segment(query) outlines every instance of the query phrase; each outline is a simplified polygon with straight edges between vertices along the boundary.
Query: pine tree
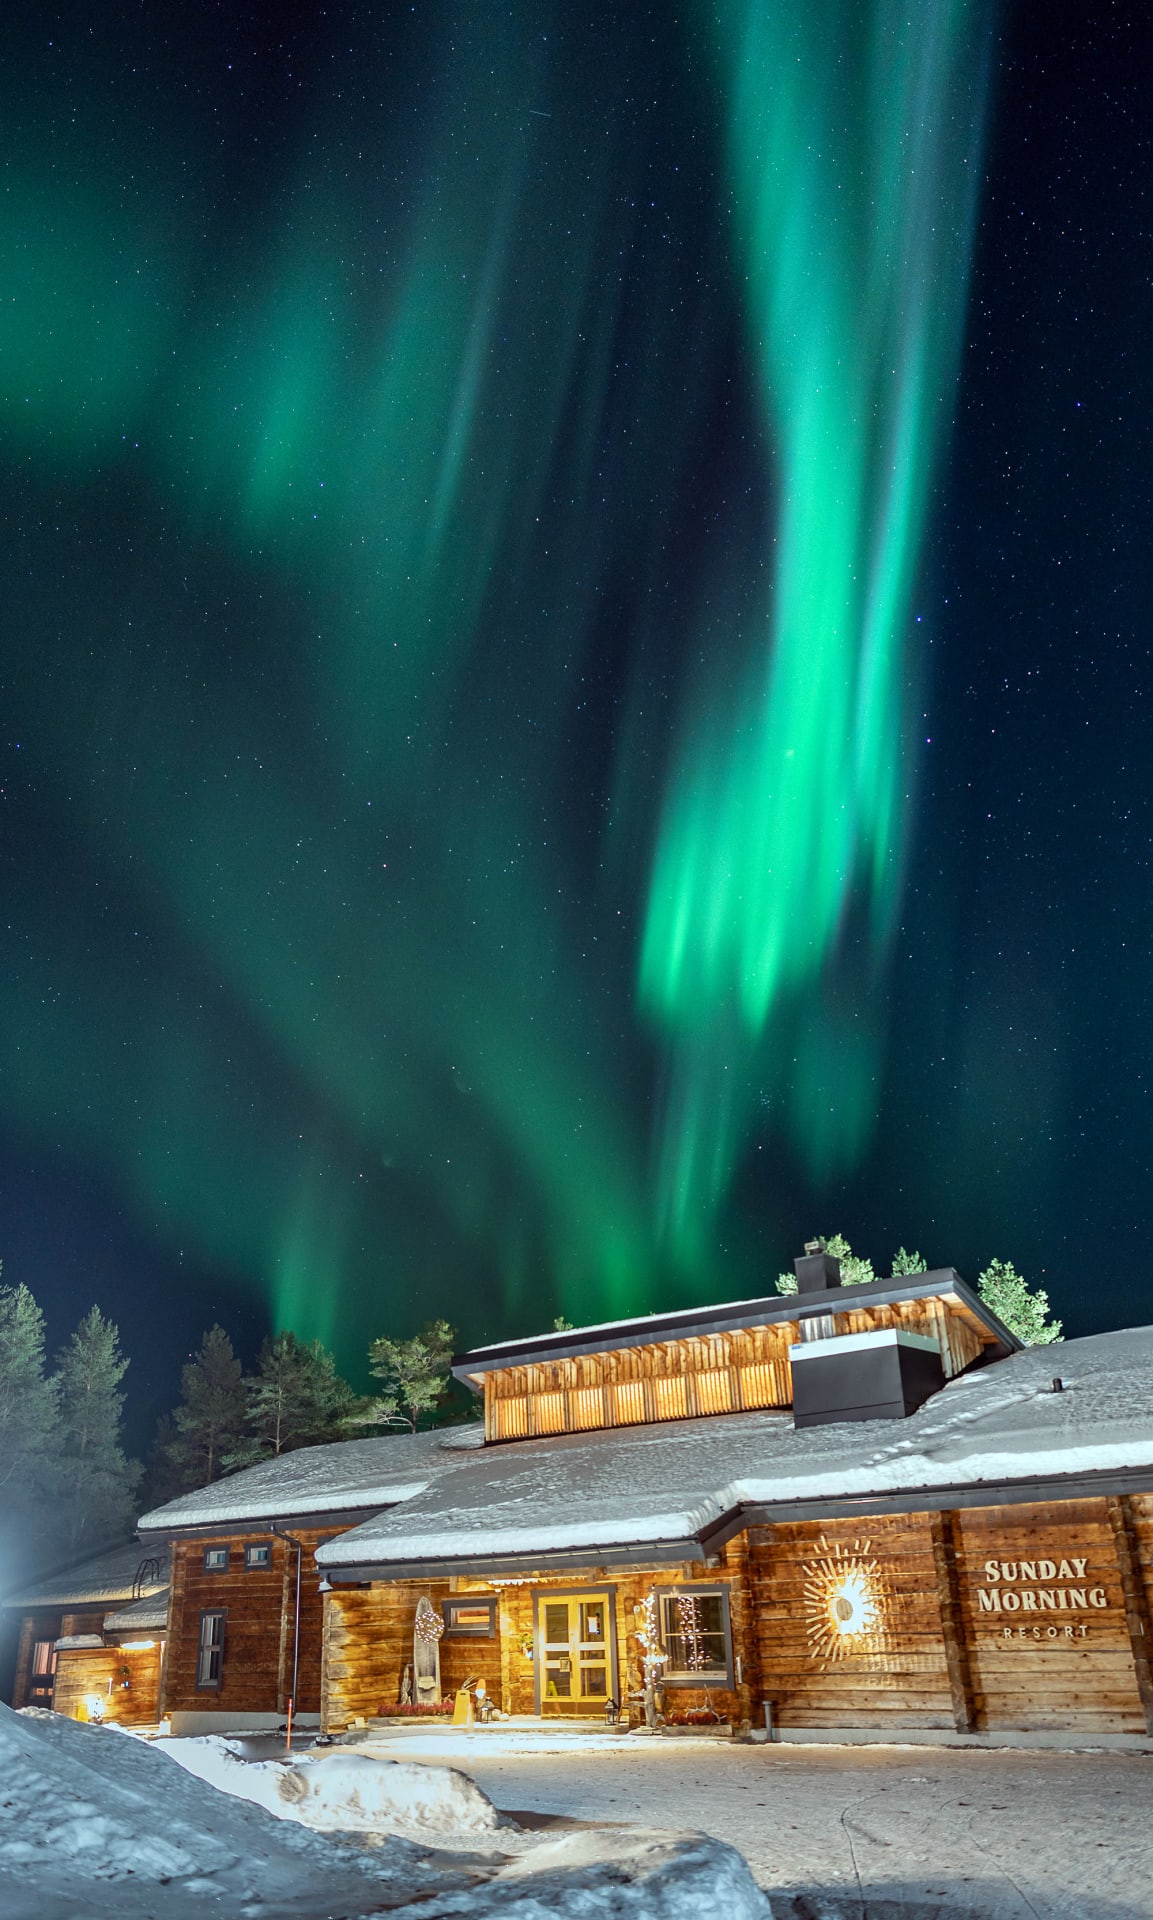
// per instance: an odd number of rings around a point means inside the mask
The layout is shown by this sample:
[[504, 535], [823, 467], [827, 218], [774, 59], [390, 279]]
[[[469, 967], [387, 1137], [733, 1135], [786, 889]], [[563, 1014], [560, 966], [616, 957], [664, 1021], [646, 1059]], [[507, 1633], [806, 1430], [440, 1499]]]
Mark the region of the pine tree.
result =
[[306, 1446], [334, 1441], [343, 1437], [358, 1404], [352, 1389], [338, 1374], [333, 1356], [319, 1340], [305, 1344], [287, 1330], [263, 1342], [257, 1373], [245, 1380], [245, 1427], [239, 1441], [223, 1450], [222, 1463], [225, 1471]]
[[218, 1324], [205, 1333], [198, 1355], [184, 1366], [182, 1374], [182, 1400], [173, 1417], [175, 1432], [166, 1449], [180, 1491], [207, 1485], [220, 1478], [224, 1470], [224, 1457], [240, 1445], [245, 1425], [247, 1402], [242, 1368], [228, 1335]]
[[978, 1278], [978, 1291], [981, 1298], [1007, 1327], [1026, 1345], [1045, 1345], [1063, 1339], [1060, 1320], [1048, 1321], [1050, 1306], [1047, 1291], [1040, 1288], [1030, 1289], [1023, 1277], [1018, 1275], [1012, 1263], [994, 1259]]
[[369, 1347], [370, 1373], [384, 1383], [384, 1391], [372, 1401], [362, 1418], [373, 1424], [405, 1424], [416, 1433], [420, 1415], [436, 1409], [448, 1389], [456, 1332], [445, 1320], [431, 1321], [421, 1333], [404, 1342], [380, 1336]]
[[189, 1482], [172, 1458], [180, 1439], [173, 1414], [163, 1414], [157, 1421], [152, 1442], [146, 1457], [138, 1500], [139, 1512], [147, 1513], [190, 1490]]
[[46, 1376], [44, 1318], [28, 1288], [21, 1286], [0, 1288], [0, 1563], [31, 1570], [43, 1560], [59, 1514], [53, 1496], [57, 1485], [57, 1382]]
[[56, 1381], [58, 1393], [60, 1452], [68, 1548], [75, 1554], [129, 1536], [135, 1515], [135, 1493], [141, 1475], [138, 1464], [127, 1459], [121, 1447], [121, 1422], [125, 1395], [118, 1389], [129, 1364], [120, 1351], [118, 1329], [93, 1306], [58, 1357]]
[[893, 1257], [892, 1266], [892, 1274], [894, 1278], [916, 1275], [927, 1271], [927, 1263], [919, 1252], [909, 1252], [902, 1245]]

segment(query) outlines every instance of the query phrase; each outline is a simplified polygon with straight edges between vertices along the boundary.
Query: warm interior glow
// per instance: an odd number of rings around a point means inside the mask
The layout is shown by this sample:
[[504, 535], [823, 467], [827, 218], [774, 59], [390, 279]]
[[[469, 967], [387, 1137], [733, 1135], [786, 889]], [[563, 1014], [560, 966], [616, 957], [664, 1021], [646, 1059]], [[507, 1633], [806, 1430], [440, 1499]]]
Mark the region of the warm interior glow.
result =
[[870, 1590], [863, 1573], [855, 1571], [842, 1577], [832, 1588], [829, 1595], [829, 1610], [834, 1630], [841, 1635], [852, 1635], [869, 1631], [875, 1624], [878, 1612], [877, 1600]]

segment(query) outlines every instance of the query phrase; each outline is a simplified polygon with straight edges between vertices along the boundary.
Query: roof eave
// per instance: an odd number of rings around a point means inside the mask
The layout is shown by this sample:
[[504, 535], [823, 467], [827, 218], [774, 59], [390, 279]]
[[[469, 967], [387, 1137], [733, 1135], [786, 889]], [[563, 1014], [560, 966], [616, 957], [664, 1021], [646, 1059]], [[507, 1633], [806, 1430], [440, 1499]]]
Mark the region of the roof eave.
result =
[[616, 1329], [574, 1329], [531, 1344], [520, 1341], [482, 1347], [453, 1357], [452, 1372], [456, 1378], [477, 1391], [488, 1372], [650, 1345], [690, 1336], [694, 1331], [702, 1335], [795, 1321], [801, 1312], [850, 1310], [851, 1306], [896, 1304], [918, 1299], [954, 1296], [973, 1312], [993, 1336], [1003, 1356], [1022, 1349], [1024, 1344], [1008, 1329], [955, 1270], [949, 1268], [912, 1276], [900, 1282], [886, 1279], [811, 1295], [772, 1295], [719, 1308], [696, 1308], [627, 1323]]
[[174, 1522], [161, 1527], [149, 1528], [138, 1525], [137, 1536], [143, 1544], [213, 1537], [253, 1536], [298, 1528], [342, 1530], [364, 1522], [387, 1510], [390, 1504], [378, 1501], [363, 1506], [329, 1510], [292, 1511], [260, 1516], [223, 1516], [217, 1520], [181, 1524]]

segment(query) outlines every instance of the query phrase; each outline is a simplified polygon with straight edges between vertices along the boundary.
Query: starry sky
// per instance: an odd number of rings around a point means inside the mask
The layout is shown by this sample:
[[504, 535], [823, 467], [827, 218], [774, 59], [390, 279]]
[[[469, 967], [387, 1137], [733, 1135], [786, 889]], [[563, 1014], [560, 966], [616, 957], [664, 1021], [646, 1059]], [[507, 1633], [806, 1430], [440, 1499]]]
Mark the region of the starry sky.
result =
[[161, 1408], [205, 1326], [220, 1318], [247, 1355], [269, 1327], [325, 1338], [355, 1375], [368, 1340], [445, 1313], [470, 1341], [765, 1290], [813, 1231], [842, 1232], [883, 1271], [899, 1243], [972, 1277], [995, 1254], [1044, 1284], [1072, 1334], [1149, 1318], [1143, 1256], [1153, 1234], [1150, 951], [1150, 569], [1151, 21], [1136, 5], [927, 0], [911, 22], [892, 0], [705, 0], [683, 7], [420, 0], [415, 5], [138, 7], [22, 7], [4, 46], [0, 409], [4, 614], [0, 959], [0, 1253], [43, 1302], [57, 1341], [95, 1299], [121, 1323], [139, 1403]]

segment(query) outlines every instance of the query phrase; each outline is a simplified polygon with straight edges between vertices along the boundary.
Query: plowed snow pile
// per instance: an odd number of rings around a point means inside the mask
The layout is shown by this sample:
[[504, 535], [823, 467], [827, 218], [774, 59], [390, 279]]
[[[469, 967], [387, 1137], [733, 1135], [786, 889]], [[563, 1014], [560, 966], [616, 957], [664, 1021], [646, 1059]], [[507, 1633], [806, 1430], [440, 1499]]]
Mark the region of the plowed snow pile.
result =
[[[156, 1747], [111, 1728], [88, 1727], [48, 1714], [16, 1714], [0, 1706], [0, 1911], [7, 1920], [310, 1920], [357, 1920], [413, 1906], [425, 1920], [666, 1920], [766, 1920], [770, 1910], [740, 1854], [703, 1836], [616, 1829], [578, 1833], [537, 1843], [500, 1828], [490, 1802], [461, 1774], [448, 1787], [415, 1780], [416, 1817], [406, 1817], [400, 1774], [424, 1774], [418, 1767], [336, 1753], [308, 1766], [252, 1768], [266, 1780], [297, 1777], [275, 1818], [265, 1807], [215, 1787]], [[304, 1827], [292, 1810], [312, 1799], [314, 1825], [374, 1830], [380, 1843], [369, 1847], [335, 1841]], [[458, 1854], [417, 1844], [395, 1829], [462, 1841], [469, 1851]], [[373, 1785], [369, 1769], [384, 1769]]]

